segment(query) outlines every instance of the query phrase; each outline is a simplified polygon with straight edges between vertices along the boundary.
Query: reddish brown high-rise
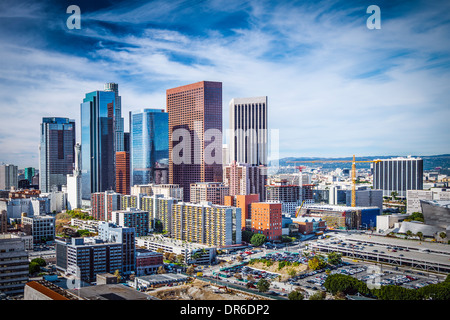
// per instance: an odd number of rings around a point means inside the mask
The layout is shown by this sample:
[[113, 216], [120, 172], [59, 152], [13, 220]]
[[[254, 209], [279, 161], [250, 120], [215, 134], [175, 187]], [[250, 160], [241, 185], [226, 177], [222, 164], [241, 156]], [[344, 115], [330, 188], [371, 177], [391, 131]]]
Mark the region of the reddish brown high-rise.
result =
[[[200, 182], [222, 182], [222, 82], [201, 81], [191, 84], [166, 90], [167, 110], [169, 117], [169, 184], [178, 184], [183, 187], [184, 201], [190, 201], [190, 184]], [[205, 151], [209, 151], [213, 142], [221, 147], [215, 148], [213, 154], [218, 161], [205, 161]], [[214, 133], [211, 128], [221, 133], [217, 140], [205, 138], [205, 132]], [[181, 152], [179, 146], [183, 146]]]
[[130, 195], [130, 157], [129, 152], [121, 151], [116, 153], [116, 192], [121, 194]]

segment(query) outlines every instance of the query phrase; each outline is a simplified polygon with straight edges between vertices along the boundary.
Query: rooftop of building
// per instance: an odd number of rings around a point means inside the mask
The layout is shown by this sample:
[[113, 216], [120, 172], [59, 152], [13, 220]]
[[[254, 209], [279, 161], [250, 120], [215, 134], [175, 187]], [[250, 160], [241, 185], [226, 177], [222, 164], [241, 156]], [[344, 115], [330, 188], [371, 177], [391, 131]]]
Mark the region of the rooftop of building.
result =
[[26, 219], [39, 220], [55, 220], [57, 219], [53, 216], [47, 215], [39, 215], [27, 216], [28, 215], [22, 217]]
[[181, 274], [170, 273], [166, 273], [164, 274], [157, 274], [138, 277], [137, 276], [138, 280], [139, 280], [147, 282], [151, 285], [156, 284], [166, 284], [175, 282], [186, 281], [189, 277]]
[[155, 256], [162, 255], [162, 253], [154, 251], [147, 249], [140, 248], [136, 248], [136, 257], [143, 256]]
[[157, 234], [153, 234], [153, 235], [142, 236], [140, 237], [136, 237], [136, 240], [144, 240], [156, 243], [163, 245], [174, 247], [185, 248], [187, 248], [191, 250], [200, 249], [207, 249], [211, 247], [209, 246], [204, 244], [185, 241], [179, 240], [174, 238], [166, 237], [162, 235]]
[[191, 183], [190, 186], [224, 186], [229, 187], [222, 182], [194, 182], [196, 183]]
[[198, 203], [186, 202], [181, 201], [176, 204], [177, 205], [183, 205], [201, 207], [206, 207], [221, 208], [228, 209], [226, 208], [231, 208], [235, 209], [236, 207], [229, 206], [217, 204], [215, 204], [209, 201], [202, 201]]
[[374, 209], [380, 210], [380, 208], [375, 206], [369, 207], [360, 207], [354, 206], [356, 207], [339, 205], [319, 204], [306, 204], [302, 206], [304, 207], [302, 208], [309, 209], [318, 209], [336, 211], [342, 212], [346, 211], [350, 211]]
[[405, 157], [394, 157], [386, 159], [377, 159], [375, 160], [387, 161], [391, 161], [396, 160], [394, 161], [403, 160], [401, 161], [410, 160], [422, 160], [422, 158], [418, 157], [413, 157], [410, 155], [409, 155]]
[[85, 300], [158, 300], [157, 298], [147, 295], [132, 288], [126, 286], [122, 284], [101, 284], [103, 285], [98, 285], [83, 287], [79, 289], [68, 290], [72, 293], [77, 295]]
[[124, 210], [120, 210], [112, 211], [112, 213], [116, 212], [135, 213], [148, 213], [148, 211], [143, 210], [133, 207], [128, 207]]
[[421, 202], [423, 202], [431, 204], [437, 206], [446, 208], [450, 208], [450, 200], [421, 200]]
[[26, 284], [26, 286], [30, 287], [53, 300], [80, 300], [75, 294], [71, 293], [51, 282], [44, 280], [37, 280], [35, 281], [31, 281]]
[[295, 218], [292, 218], [292, 221], [295, 222], [316, 222], [321, 221], [323, 220], [319, 217], [299, 217]]

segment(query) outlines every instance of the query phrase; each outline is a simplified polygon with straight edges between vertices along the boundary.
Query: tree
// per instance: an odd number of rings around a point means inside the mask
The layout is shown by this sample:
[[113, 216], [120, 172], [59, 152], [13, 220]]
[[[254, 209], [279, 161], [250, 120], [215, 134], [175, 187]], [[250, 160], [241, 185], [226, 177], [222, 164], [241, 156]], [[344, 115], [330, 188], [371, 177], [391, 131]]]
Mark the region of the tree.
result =
[[294, 268], [290, 268], [292, 269], [289, 269], [288, 274], [290, 277], [294, 277], [297, 273], [297, 272]]
[[302, 294], [303, 293], [297, 290], [295, 290], [291, 291], [288, 295], [288, 299], [291, 300], [302, 300], [304, 299], [304, 295]]
[[295, 238], [294, 237], [290, 237], [286, 235], [282, 235], [281, 240], [283, 242], [291, 242], [295, 241]]
[[369, 294], [370, 292], [368, 288], [366, 283], [351, 276], [342, 274], [330, 274], [326, 279], [323, 285], [327, 291], [334, 295], [340, 292], [353, 295], [357, 293], [365, 294]]
[[120, 271], [118, 270], [119, 269], [115, 270], [115, 271], [114, 275], [117, 279], [118, 284], [120, 282], [122, 277], [121, 278]]
[[337, 265], [341, 263], [342, 263], [342, 254], [337, 252], [332, 252], [328, 254], [328, 262], [333, 265]]
[[172, 252], [173, 253], [169, 253], [168, 258], [168, 259], [170, 262], [174, 262], [176, 258], [176, 254]]
[[424, 237], [422, 232], [418, 231], [420, 232], [417, 232], [416, 234], [419, 238], [421, 241], [422, 241]]
[[255, 233], [251, 238], [250, 243], [255, 246], [261, 246], [266, 240], [266, 236], [262, 234], [259, 234]]
[[392, 200], [397, 200], [397, 197], [398, 193], [394, 191], [392, 193], [391, 191], [391, 196]]
[[411, 230], [407, 230], [406, 233], [407, 238], [412, 236], [413, 234]]
[[249, 243], [251, 239], [254, 234], [253, 232], [247, 230], [243, 230], [241, 234], [242, 240], [243, 241], [247, 242], [248, 243]]
[[154, 228], [156, 232], [162, 232], [163, 228], [163, 223], [159, 220], [155, 220], [154, 224]]
[[313, 258], [308, 261], [308, 265], [310, 269], [315, 270], [321, 269], [325, 267], [326, 266], [326, 262], [322, 259], [317, 257], [318, 256], [314, 256]]
[[324, 300], [326, 296], [326, 292], [322, 291], [318, 291], [320, 292], [317, 292], [311, 296], [310, 296], [309, 300]]
[[191, 265], [187, 268], [186, 272], [188, 275], [192, 275], [195, 271], [195, 267], [192, 265]]
[[177, 263], [182, 264], [184, 261], [184, 255], [182, 254], [178, 254], [176, 257], [176, 259]]
[[440, 231], [439, 236], [442, 240], [446, 238], [446, 236], [447, 236], [445, 232], [441, 232]]
[[267, 280], [262, 278], [262, 279], [259, 280], [257, 284], [257, 289], [258, 287], [259, 292], [264, 292], [268, 291], [268, 290], [270, 286], [270, 284]]
[[33, 259], [29, 262], [34, 263], [35, 263], [41, 267], [44, 266], [48, 265], [47, 264], [45, 260], [41, 258], [35, 258]]
[[164, 266], [160, 266], [157, 270], [157, 274], [162, 274], [166, 273]]
[[39, 272], [40, 270], [40, 265], [38, 263], [34, 262], [30, 262], [29, 267], [29, 274], [31, 274], [31, 275]]
[[83, 229], [79, 229], [81, 230], [77, 230], [77, 235], [80, 237], [87, 237], [91, 234], [90, 231]]

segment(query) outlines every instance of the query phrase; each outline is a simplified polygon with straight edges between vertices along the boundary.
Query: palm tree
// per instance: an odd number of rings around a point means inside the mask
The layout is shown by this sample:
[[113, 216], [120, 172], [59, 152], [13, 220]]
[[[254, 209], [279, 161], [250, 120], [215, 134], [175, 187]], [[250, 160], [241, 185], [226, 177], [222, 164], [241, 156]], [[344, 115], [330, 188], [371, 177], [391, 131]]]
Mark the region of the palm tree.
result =
[[411, 230], [407, 230], [406, 233], [407, 238], [411, 236], [413, 235], [411, 234], [413, 234]]
[[416, 232], [418, 233], [416, 234], [422, 242], [423, 238], [423, 233], [419, 231], [420, 232]]
[[445, 232], [441, 232], [440, 231], [439, 236], [442, 240], [446, 238], [446, 236], [447, 236]]

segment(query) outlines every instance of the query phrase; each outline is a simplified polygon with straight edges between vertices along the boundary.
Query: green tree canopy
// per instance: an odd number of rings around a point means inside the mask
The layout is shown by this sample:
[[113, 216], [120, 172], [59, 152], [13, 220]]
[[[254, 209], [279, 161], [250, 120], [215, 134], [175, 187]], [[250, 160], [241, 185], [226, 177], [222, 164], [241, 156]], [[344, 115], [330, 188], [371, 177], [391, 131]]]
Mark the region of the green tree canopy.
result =
[[29, 274], [34, 274], [39, 272], [40, 270], [40, 265], [38, 263], [34, 262], [30, 262], [29, 267]]
[[330, 252], [328, 255], [328, 263], [329, 263], [333, 265], [337, 265], [341, 263], [342, 263], [342, 254], [338, 252]]
[[358, 293], [365, 294], [369, 294], [370, 292], [365, 282], [359, 280], [351, 276], [342, 274], [330, 274], [326, 279], [323, 285], [326, 289], [326, 290], [330, 292], [334, 295], [339, 292], [343, 292], [345, 294], [350, 294], [352, 295]]
[[295, 290], [291, 291], [288, 295], [288, 299], [291, 300], [302, 300], [304, 299], [304, 295], [302, 294], [303, 293], [297, 290]]
[[410, 216], [403, 220], [406, 221], [417, 221], [424, 222], [424, 218], [423, 213], [419, 212], [413, 212]]
[[309, 300], [324, 300], [326, 296], [326, 292], [324, 291], [320, 291], [318, 292], [317, 292], [311, 296], [310, 296]]
[[261, 246], [266, 240], [266, 236], [262, 234], [259, 234], [255, 233], [251, 238], [250, 243], [255, 246]]
[[30, 263], [35, 263], [40, 266], [46, 266], [47, 264], [45, 260], [41, 258], [35, 258], [33, 259], [32, 259]]
[[268, 290], [270, 286], [270, 284], [267, 280], [262, 278], [262, 279], [259, 280], [257, 284], [257, 289], [258, 287], [259, 292], [264, 292], [268, 291]]
[[243, 230], [241, 235], [242, 239], [242, 241], [248, 242], [249, 244], [251, 239], [254, 234], [253, 232], [247, 230]]

